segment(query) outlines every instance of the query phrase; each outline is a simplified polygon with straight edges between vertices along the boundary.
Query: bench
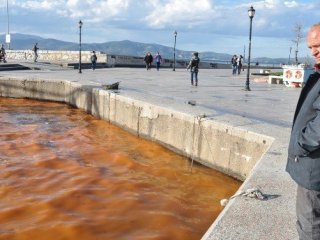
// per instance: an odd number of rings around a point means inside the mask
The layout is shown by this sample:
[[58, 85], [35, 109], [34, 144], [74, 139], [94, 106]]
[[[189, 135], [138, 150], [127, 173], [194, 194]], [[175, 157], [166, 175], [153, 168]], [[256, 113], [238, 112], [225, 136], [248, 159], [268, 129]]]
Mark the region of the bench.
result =
[[275, 76], [269, 75], [268, 82], [270, 84], [283, 84], [283, 76]]
[[260, 74], [270, 74], [271, 70], [267, 69], [260, 69]]

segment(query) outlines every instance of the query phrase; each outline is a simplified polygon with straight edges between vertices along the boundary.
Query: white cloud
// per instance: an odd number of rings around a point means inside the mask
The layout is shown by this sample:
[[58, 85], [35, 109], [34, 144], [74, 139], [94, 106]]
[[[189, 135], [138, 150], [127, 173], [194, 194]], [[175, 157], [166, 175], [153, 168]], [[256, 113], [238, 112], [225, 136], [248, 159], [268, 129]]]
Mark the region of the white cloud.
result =
[[129, 0], [102, 0], [98, 1], [90, 0], [68, 0], [67, 3], [68, 8], [65, 11], [65, 16], [69, 16], [72, 18], [76, 18], [83, 17], [90, 21], [94, 21], [97, 22], [112, 18], [121, 15], [125, 12], [129, 5]]
[[20, 6], [23, 8], [29, 9], [40, 10], [48, 10], [55, 9], [59, 4], [59, 2], [57, 1], [49, 1], [45, 0], [43, 1], [26, 1], [22, 2]]
[[38, 11], [49, 10], [65, 17], [68, 17], [74, 19], [85, 18], [89, 21], [93, 21], [97, 22], [112, 18], [116, 16], [121, 15], [125, 12], [128, 7], [131, 0], [65, 0], [54, 0], [56, 1], [48, 0], [36, 0], [28, 1], [16, 0], [13, 4], [25, 9]]
[[264, 2], [264, 6], [269, 9], [274, 9], [278, 7], [281, 2], [282, 1], [274, 0], [265, 0]]
[[289, 8], [294, 8], [299, 6], [299, 4], [295, 1], [285, 1], [284, 4], [286, 6]]
[[196, 1], [192, 0], [169, 0], [165, 1], [155, 0], [150, 0], [149, 3], [151, 7], [151, 12], [144, 19], [149, 26], [157, 28], [163, 28], [168, 26], [177, 25], [182, 25], [191, 27], [207, 21], [210, 19], [214, 11], [209, 0], [200, 0]]
[[285, 9], [288, 8], [292, 8], [297, 7], [300, 5], [295, 1], [289, 1], [271, 0], [265, 0], [262, 2], [258, 2], [254, 3], [258, 6], [258, 8], [264, 9], [265, 8], [270, 9], [273, 11], [279, 12], [287, 10]]

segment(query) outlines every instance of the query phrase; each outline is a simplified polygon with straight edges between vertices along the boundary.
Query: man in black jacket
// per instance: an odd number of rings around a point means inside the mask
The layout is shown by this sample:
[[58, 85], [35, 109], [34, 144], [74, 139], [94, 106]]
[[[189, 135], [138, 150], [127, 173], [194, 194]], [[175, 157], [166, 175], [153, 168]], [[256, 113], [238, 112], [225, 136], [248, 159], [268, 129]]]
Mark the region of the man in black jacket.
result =
[[95, 51], [91, 52], [93, 53], [90, 58], [91, 62], [91, 66], [92, 70], [95, 70], [97, 61], [97, 57]]
[[[309, 78], [302, 90], [298, 101], [294, 117], [288, 152], [288, 160], [286, 169], [294, 180], [298, 184], [297, 193], [296, 211], [297, 217], [297, 228], [300, 240], [309, 239], [320, 239], [320, 80], [320, 72], [316, 70]], [[307, 35], [307, 44], [316, 61], [316, 65], [320, 66], [320, 22], [311, 27]]]
[[195, 79], [195, 86], [198, 86], [198, 76], [199, 68], [200, 58], [198, 56], [198, 52], [194, 52], [190, 61], [187, 67], [187, 69], [190, 69], [191, 75], [191, 85], [194, 85], [194, 83], [193, 79]]
[[35, 43], [32, 50], [33, 50], [34, 54], [34, 62], [37, 62], [38, 54], [38, 49], [39, 49], [37, 44], [39, 43]]
[[144, 60], [146, 64], [146, 68], [147, 70], [151, 69], [151, 65], [153, 61], [153, 57], [150, 52], [149, 52], [145, 55]]

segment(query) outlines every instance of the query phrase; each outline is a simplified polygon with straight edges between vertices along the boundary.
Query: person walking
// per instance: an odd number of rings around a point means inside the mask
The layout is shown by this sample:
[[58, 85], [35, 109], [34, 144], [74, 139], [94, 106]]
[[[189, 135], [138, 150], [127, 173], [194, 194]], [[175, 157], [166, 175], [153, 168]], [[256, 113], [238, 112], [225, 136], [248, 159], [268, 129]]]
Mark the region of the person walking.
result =
[[153, 61], [153, 57], [151, 53], [149, 52], [145, 55], [144, 60], [146, 64], [146, 68], [147, 70], [151, 69], [151, 65]]
[[240, 75], [242, 69], [243, 63], [242, 65], [243, 57], [241, 54], [237, 59], [237, 67], [238, 75]]
[[2, 43], [0, 49], [0, 63], [2, 59], [3, 63], [6, 63], [6, 52], [4, 47]]
[[95, 51], [91, 52], [93, 53], [90, 58], [91, 62], [91, 66], [92, 70], [95, 70], [97, 61], [97, 57]]
[[32, 50], [33, 50], [34, 54], [34, 62], [37, 62], [38, 54], [38, 49], [39, 49], [37, 45], [39, 44], [37, 43], [35, 43]]
[[158, 51], [157, 54], [154, 59], [155, 59], [156, 63], [156, 67], [157, 71], [159, 71], [160, 65], [162, 61], [162, 58], [160, 54], [159, 53]]
[[191, 75], [191, 85], [194, 85], [194, 79], [195, 81], [195, 86], [198, 86], [198, 76], [199, 68], [200, 58], [198, 56], [198, 52], [194, 52], [190, 61], [187, 67], [187, 70], [190, 69]]
[[237, 55], [233, 55], [232, 60], [231, 58], [232, 70], [232, 74], [235, 75], [236, 75], [237, 71]]
[[286, 170], [297, 184], [296, 207], [297, 222], [296, 226], [300, 240], [316, 240], [320, 239], [320, 93], [320, 73], [317, 69], [320, 64], [320, 23], [312, 25], [307, 34], [307, 45], [311, 51], [316, 63], [315, 72], [310, 75], [305, 85], [302, 89], [297, 104], [293, 120], [288, 150], [288, 157]]

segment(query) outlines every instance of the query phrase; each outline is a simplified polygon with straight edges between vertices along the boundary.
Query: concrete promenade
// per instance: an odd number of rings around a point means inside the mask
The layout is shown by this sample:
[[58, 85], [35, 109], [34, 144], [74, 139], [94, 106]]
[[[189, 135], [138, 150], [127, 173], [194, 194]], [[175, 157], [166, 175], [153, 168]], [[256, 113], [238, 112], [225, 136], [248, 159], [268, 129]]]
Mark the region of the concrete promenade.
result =
[[[258, 162], [239, 190], [244, 190], [254, 187], [259, 187], [261, 191], [270, 197], [265, 201], [242, 197], [237, 197], [230, 201], [218, 218], [212, 225], [202, 239], [206, 240], [241, 239], [274, 239], [278, 240], [287, 239], [293, 240], [298, 239], [295, 229], [295, 196], [296, 186], [285, 171], [288, 141], [295, 107], [301, 89], [295, 88], [288, 88], [283, 85], [270, 85], [266, 83], [255, 83], [251, 75], [250, 92], [243, 91], [246, 75], [246, 71], [239, 76], [233, 76], [230, 69], [217, 69], [199, 70], [199, 87], [190, 86], [190, 73], [183, 69], [178, 69], [174, 72], [170, 69], [150, 70], [131, 68], [115, 68], [91, 70], [85, 68], [80, 75], [77, 70], [67, 69], [48, 64], [29, 62], [25, 64], [41, 70], [15, 71], [0, 71], [0, 78], [22, 78], [32, 80], [43, 80], [60, 81], [65, 80], [79, 83], [84, 86], [94, 86], [99, 87], [103, 84], [109, 84], [120, 81], [120, 87], [118, 94], [127, 97], [157, 105], [193, 116], [204, 115], [214, 121], [238, 128], [268, 136], [274, 140], [271, 146]], [[196, 105], [187, 104], [191, 102]]]

